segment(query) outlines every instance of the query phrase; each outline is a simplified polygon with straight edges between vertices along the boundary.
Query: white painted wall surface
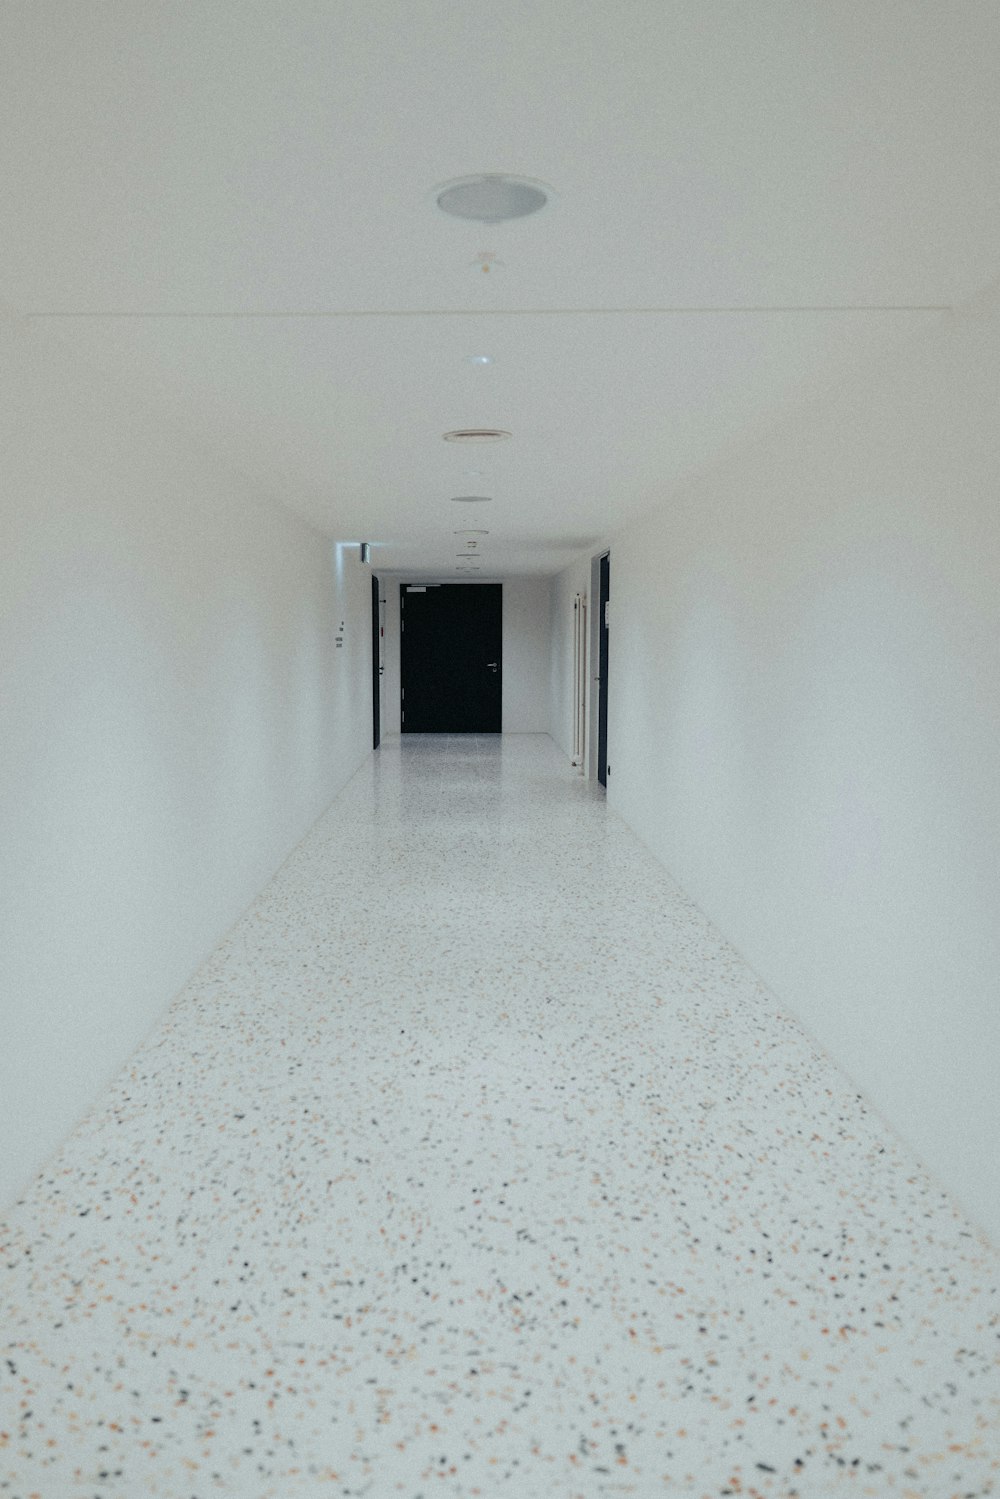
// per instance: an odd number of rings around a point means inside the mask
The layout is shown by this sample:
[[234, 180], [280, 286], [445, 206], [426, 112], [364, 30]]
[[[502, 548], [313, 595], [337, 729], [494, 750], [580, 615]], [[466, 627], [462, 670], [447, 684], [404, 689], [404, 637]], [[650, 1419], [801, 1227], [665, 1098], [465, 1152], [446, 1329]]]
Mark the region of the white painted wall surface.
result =
[[386, 598], [385, 675], [385, 712], [383, 731], [384, 735], [395, 734], [401, 733], [400, 669], [400, 580], [398, 576], [386, 574], [382, 579], [383, 594]]
[[502, 727], [504, 733], [547, 733], [549, 726], [549, 670], [550, 580], [545, 577], [507, 578], [503, 583], [503, 685]]
[[210, 950], [371, 750], [370, 573], [305, 524], [251, 492], [247, 483], [219, 470], [44, 338], [8, 316], [0, 322], [0, 697], [4, 719], [0, 744], [0, 977], [4, 1040], [0, 1052], [0, 1199], [8, 1199], [47, 1158]]
[[761, 440], [613, 540], [609, 800], [981, 1225], [1000, 1240], [1000, 896], [1000, 420], [1000, 306], [970, 307], [871, 376]]

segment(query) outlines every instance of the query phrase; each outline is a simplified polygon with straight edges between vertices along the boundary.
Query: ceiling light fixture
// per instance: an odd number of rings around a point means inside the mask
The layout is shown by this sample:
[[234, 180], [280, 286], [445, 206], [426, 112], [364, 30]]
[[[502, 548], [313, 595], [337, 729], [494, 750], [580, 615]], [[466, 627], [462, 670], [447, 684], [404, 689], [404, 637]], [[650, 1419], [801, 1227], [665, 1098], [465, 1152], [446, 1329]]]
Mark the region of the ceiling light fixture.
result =
[[448, 442], [465, 444], [491, 442], [506, 440], [512, 437], [512, 432], [502, 429], [477, 428], [479, 429], [458, 429], [442, 434], [444, 440]]
[[451, 180], [441, 184], [433, 190], [435, 201], [442, 211], [458, 218], [488, 223], [496, 223], [529, 215], [543, 208], [553, 195], [552, 189], [545, 184], [531, 179], [496, 173], [485, 173]]

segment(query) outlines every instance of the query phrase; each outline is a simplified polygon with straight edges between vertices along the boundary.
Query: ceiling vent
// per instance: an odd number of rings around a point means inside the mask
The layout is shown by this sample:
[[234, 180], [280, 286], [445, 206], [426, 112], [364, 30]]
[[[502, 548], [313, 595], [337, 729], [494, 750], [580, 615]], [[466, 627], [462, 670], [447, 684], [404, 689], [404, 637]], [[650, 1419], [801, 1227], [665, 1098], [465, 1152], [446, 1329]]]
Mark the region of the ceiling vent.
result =
[[459, 429], [444, 433], [443, 437], [445, 441], [456, 443], [478, 443], [500, 441], [508, 439], [512, 436], [511, 432], [501, 429], [494, 429], [482, 428], [480, 429]]
[[448, 181], [433, 190], [438, 207], [444, 212], [463, 219], [487, 223], [496, 223], [529, 215], [543, 208], [553, 193], [543, 182], [501, 174], [485, 173]]

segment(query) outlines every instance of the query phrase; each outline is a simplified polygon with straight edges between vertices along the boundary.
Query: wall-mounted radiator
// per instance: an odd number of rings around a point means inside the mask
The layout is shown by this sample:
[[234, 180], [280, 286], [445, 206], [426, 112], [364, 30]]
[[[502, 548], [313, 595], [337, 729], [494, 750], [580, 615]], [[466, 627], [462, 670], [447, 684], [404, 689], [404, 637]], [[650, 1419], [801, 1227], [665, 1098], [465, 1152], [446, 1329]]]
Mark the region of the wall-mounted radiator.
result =
[[585, 774], [586, 728], [587, 659], [588, 651], [587, 616], [587, 596], [577, 592], [574, 599], [573, 699], [574, 705], [574, 734], [572, 763], [579, 769], [580, 774]]

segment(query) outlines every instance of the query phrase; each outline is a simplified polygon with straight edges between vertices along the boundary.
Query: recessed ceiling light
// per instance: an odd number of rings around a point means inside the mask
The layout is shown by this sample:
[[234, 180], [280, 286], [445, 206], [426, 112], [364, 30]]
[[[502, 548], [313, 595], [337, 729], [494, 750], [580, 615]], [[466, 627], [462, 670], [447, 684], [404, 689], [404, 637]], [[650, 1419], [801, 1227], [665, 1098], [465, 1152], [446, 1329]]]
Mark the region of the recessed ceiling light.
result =
[[480, 367], [488, 366], [494, 364], [494, 356], [487, 354], [475, 354], [466, 356], [466, 361], [472, 365]]
[[451, 502], [458, 503], [485, 503], [492, 502], [492, 497], [472, 495], [465, 495], [451, 497]]
[[490, 223], [495, 223], [532, 214], [545, 206], [552, 194], [552, 189], [535, 180], [494, 173], [485, 173], [452, 180], [434, 188], [434, 196], [438, 206], [446, 213], [464, 219]]
[[500, 441], [511, 438], [512, 433], [506, 430], [498, 429], [478, 428], [480, 429], [458, 429], [442, 434], [445, 441], [464, 444]]

